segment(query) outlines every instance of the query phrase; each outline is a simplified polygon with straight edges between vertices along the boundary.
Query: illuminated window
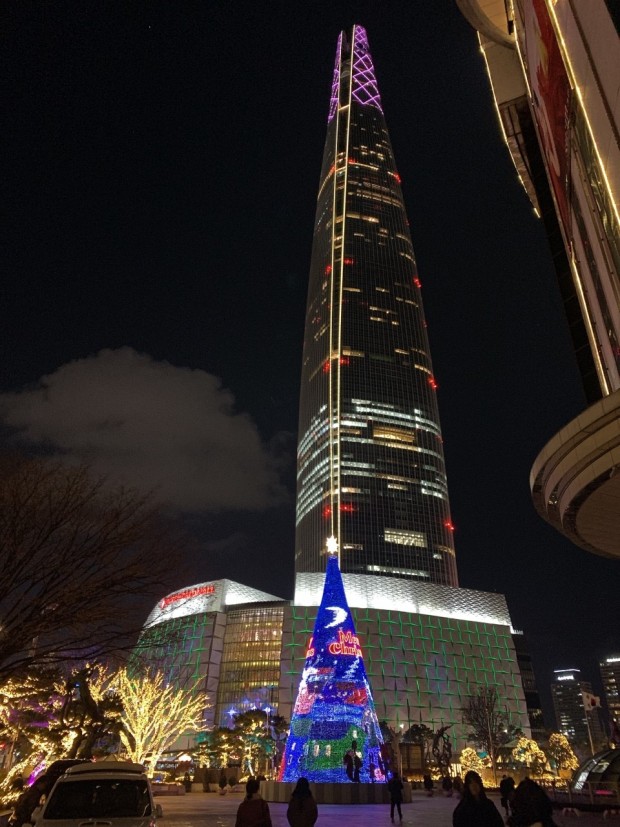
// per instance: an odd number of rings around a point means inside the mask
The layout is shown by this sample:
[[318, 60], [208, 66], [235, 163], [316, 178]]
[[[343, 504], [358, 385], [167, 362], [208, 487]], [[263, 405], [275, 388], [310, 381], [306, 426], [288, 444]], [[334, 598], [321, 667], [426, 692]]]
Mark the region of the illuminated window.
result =
[[398, 442], [411, 444], [415, 442], [415, 436], [414, 432], [394, 427], [378, 426], [373, 427], [373, 438], [390, 442]]
[[421, 570], [416, 570], [401, 568], [394, 568], [386, 566], [374, 565], [367, 565], [366, 567], [367, 571], [374, 572], [378, 572], [386, 574], [429, 578], [431, 576], [428, 572]]
[[401, 545], [426, 548], [426, 535], [422, 532], [418, 532], [401, 529], [390, 529], [386, 528], [384, 532], [384, 541]]

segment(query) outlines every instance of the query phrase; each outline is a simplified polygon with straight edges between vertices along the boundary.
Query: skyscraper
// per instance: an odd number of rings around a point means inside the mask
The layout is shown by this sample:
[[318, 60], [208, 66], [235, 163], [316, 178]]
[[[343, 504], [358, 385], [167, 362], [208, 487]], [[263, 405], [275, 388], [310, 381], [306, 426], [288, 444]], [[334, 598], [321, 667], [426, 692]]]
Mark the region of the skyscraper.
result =
[[620, 654], [610, 655], [599, 661], [600, 672], [606, 704], [610, 718], [620, 725]]
[[580, 669], [562, 669], [554, 671], [554, 681], [550, 687], [557, 725], [560, 732], [565, 735], [582, 757], [590, 752], [593, 754], [606, 742], [598, 707], [593, 707], [588, 703], [589, 699], [599, 700], [593, 694], [591, 683], [582, 679]]
[[[375, 716], [408, 738], [420, 724], [449, 733], [455, 754], [467, 745], [469, 730], [462, 713], [481, 688], [495, 687], [509, 724], [529, 735], [531, 729], [519, 662], [525, 663], [528, 700], [535, 701], [533, 679], [522, 640], [517, 649], [505, 596], [458, 587], [435, 389], [418, 281], [399, 180], [389, 141], [365, 31], [356, 25], [350, 38], [339, 37], [315, 229], [306, 326], [301, 398], [295, 588], [293, 600], [283, 600], [227, 580], [196, 584], [161, 598], [147, 621], [139, 653], [173, 678], [203, 675], [214, 706], [206, 712], [210, 722], [229, 725], [237, 712], [255, 709], [291, 720], [292, 741], [287, 747], [283, 777], [310, 771], [316, 779], [346, 774], [344, 764], [334, 759], [343, 743], [365, 757], [364, 779], [379, 739], [373, 736]], [[422, 773], [422, 753], [411, 743], [402, 756], [404, 773]], [[322, 556], [328, 536], [338, 539], [340, 572]], [[336, 726], [330, 712], [344, 699], [347, 708]], [[180, 645], [163, 648], [169, 632]]]
[[299, 426], [296, 555], [296, 572], [324, 571], [325, 537], [336, 536], [339, 546], [342, 572], [389, 575], [446, 585], [458, 585], [448, 493], [434, 378], [422, 304], [421, 291], [398, 174], [384, 117], [365, 28], [356, 25], [349, 37], [342, 32], [338, 42], [314, 230], [304, 342]]

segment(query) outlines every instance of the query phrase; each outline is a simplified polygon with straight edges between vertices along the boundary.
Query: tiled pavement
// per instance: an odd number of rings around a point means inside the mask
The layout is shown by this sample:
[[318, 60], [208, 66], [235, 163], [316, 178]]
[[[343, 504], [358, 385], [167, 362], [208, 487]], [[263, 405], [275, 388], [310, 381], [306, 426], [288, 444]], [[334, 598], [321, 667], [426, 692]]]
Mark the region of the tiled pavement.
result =
[[[243, 796], [240, 792], [221, 796], [215, 793], [194, 792], [183, 796], [159, 797], [155, 800], [163, 807], [164, 818], [158, 821], [158, 827], [234, 827], [237, 808]], [[355, 827], [391, 827], [388, 805], [319, 805], [318, 827]], [[417, 792], [411, 804], [403, 805], [403, 827], [451, 827], [453, 810], [457, 803], [456, 799], [436, 795], [431, 798]], [[620, 825], [620, 817], [604, 821], [601, 815], [582, 814], [579, 818], [557, 815], [553, 817], [560, 827], [602, 827], [606, 825]], [[273, 827], [287, 827], [285, 804], [270, 803]], [[499, 807], [499, 799], [491, 795], [493, 799]]]

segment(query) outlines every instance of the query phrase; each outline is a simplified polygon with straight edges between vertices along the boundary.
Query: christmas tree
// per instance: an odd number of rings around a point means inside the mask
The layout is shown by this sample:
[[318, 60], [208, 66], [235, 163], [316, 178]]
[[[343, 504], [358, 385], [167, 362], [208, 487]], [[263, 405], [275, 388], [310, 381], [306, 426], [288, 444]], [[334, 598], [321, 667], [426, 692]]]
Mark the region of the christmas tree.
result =
[[361, 646], [347, 601], [336, 554], [330, 554], [328, 558], [323, 595], [316, 619], [313, 636], [310, 640], [281, 767], [279, 781], [294, 781], [303, 776], [314, 782], [335, 782], [339, 783], [385, 781], [384, 769], [379, 749], [383, 741], [364, 664]]

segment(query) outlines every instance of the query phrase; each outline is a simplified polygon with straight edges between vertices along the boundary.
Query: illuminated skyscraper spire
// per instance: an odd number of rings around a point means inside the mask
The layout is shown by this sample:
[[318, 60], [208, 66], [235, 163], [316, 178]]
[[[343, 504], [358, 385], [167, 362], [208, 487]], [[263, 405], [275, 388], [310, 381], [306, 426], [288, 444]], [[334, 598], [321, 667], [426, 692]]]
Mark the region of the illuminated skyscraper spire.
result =
[[434, 373], [431, 362], [419, 281], [398, 175], [383, 114], [381, 100], [365, 30], [355, 25], [349, 38], [342, 32], [338, 40], [314, 232], [305, 330], [299, 429], [296, 553], [296, 572], [323, 571], [326, 562], [321, 552], [325, 535], [334, 535], [340, 547], [340, 567], [343, 572], [393, 575], [457, 586], [457, 576]]
[[315, 782], [371, 781], [385, 781], [380, 749], [382, 738], [364, 665], [362, 651], [346, 596], [335, 553], [329, 553], [324, 589], [315, 624], [313, 636], [309, 644], [285, 750], [280, 769], [280, 781], [294, 781], [303, 776]]

